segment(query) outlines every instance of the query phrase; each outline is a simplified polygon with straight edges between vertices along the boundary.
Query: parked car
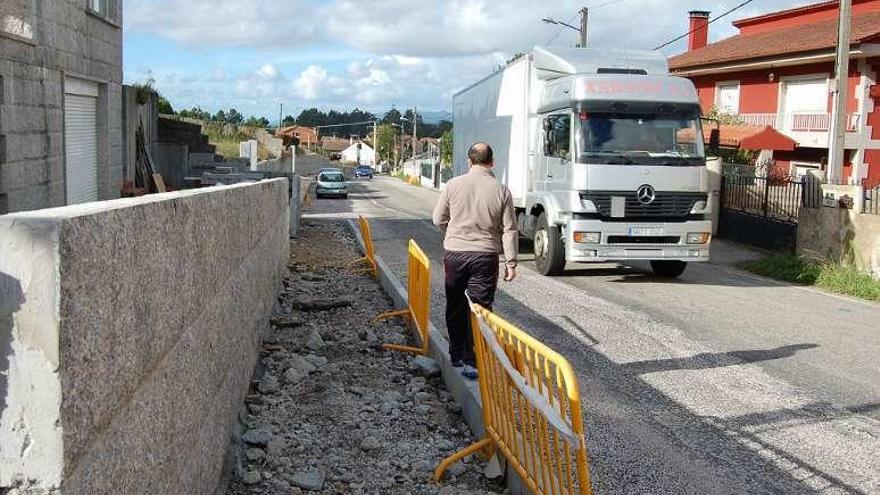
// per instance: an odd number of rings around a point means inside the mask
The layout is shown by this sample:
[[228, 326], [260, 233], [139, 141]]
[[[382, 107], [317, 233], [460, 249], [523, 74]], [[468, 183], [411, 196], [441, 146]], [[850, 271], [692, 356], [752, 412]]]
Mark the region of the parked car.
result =
[[359, 165], [355, 170], [355, 178], [364, 177], [368, 177], [366, 178], [372, 179], [374, 174], [373, 170], [370, 166], [366, 165]]
[[348, 186], [344, 175], [341, 170], [325, 170], [318, 173], [316, 185], [316, 197], [321, 198], [327, 196], [336, 196], [344, 198], [348, 198]]

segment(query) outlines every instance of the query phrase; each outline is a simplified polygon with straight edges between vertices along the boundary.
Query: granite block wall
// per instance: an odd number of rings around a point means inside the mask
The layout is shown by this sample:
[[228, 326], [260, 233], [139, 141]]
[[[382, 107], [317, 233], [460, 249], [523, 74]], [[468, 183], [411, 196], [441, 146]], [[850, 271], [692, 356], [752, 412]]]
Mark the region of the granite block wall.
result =
[[259, 332], [266, 327], [288, 258], [289, 212], [287, 179], [277, 179], [255, 183], [193, 190], [11, 214], [0, 217], [0, 333], [0, 489], [15, 487], [70, 494], [117, 493], [175, 493], [210, 494], [216, 489], [230, 435], [258, 356]]

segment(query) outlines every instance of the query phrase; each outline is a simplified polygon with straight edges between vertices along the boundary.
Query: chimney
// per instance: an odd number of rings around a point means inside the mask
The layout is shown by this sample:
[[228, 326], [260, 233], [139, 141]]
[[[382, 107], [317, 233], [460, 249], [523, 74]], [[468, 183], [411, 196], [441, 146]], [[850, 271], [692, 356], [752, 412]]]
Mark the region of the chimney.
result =
[[708, 42], [708, 33], [709, 11], [689, 11], [689, 22], [688, 51], [692, 51], [706, 46]]

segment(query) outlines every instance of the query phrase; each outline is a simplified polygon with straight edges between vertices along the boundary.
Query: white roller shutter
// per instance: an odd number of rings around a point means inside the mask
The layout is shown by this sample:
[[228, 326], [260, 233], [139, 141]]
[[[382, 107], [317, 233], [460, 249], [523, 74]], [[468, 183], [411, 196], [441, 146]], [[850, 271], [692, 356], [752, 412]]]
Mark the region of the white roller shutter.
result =
[[98, 89], [97, 84], [85, 81], [67, 78], [65, 82], [65, 100], [64, 104], [65, 126], [66, 184], [67, 204], [75, 204], [98, 200], [97, 175], [97, 103]]

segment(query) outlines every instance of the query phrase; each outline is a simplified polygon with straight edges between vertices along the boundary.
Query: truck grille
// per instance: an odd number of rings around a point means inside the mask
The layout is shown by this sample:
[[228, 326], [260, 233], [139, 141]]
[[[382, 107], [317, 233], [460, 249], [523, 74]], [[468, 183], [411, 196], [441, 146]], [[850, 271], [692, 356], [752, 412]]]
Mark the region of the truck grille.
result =
[[639, 202], [635, 191], [584, 191], [580, 193], [580, 199], [592, 201], [596, 207], [600, 216], [604, 218], [611, 218], [611, 196], [625, 197], [625, 218], [668, 219], [678, 219], [687, 218], [697, 201], [707, 201], [707, 194], [700, 192], [663, 192], [657, 191], [655, 199], [651, 204], [645, 205]]

